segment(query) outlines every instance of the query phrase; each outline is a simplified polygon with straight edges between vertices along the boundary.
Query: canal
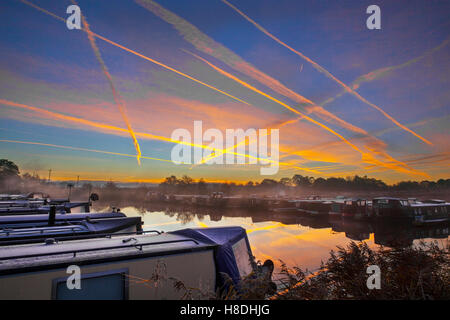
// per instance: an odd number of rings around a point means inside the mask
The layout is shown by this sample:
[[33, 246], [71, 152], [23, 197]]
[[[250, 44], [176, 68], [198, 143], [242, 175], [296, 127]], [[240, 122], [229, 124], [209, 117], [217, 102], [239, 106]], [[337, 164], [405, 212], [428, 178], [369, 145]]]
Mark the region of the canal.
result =
[[[330, 250], [336, 250], [338, 246], [346, 246], [352, 241], [364, 241], [372, 248], [376, 248], [380, 245], [389, 247], [396, 246], [405, 246], [418, 243], [422, 240], [429, 241], [435, 240], [444, 245], [449, 239], [449, 224], [431, 226], [415, 227], [403, 220], [395, 223], [362, 221], [338, 218], [297, 216], [299, 215], [287, 212], [283, 213], [241, 210], [236, 209], [220, 210], [200, 208], [171, 207], [159, 208], [145, 208], [141, 206], [122, 206], [120, 210], [128, 216], [141, 216], [144, 230], [156, 230], [166, 232], [186, 228], [198, 228], [232, 226], [240, 226], [246, 229], [251, 246], [253, 255], [262, 262], [267, 259], [271, 259], [275, 263], [276, 271], [281, 267], [281, 261], [290, 267], [295, 266], [315, 272], [322, 262], [328, 259]], [[110, 207], [93, 208], [100, 211], [108, 211]]]

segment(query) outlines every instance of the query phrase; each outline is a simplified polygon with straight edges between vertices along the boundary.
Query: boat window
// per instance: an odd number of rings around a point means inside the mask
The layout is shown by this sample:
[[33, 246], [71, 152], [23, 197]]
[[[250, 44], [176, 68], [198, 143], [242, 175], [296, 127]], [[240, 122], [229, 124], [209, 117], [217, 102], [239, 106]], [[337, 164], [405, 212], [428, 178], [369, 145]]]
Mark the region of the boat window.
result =
[[252, 272], [252, 268], [251, 259], [245, 238], [244, 238], [232, 245], [232, 249], [235, 257], [239, 272], [241, 278], [245, 277], [246, 276]]
[[376, 201], [380, 204], [388, 204], [389, 202], [389, 200], [387, 199], [379, 199]]
[[128, 289], [127, 280], [128, 269], [120, 269], [122, 270], [117, 270], [102, 272], [81, 275], [81, 289], [68, 289], [67, 282], [68, 277], [56, 279], [53, 282], [53, 287], [52, 298], [55, 300], [124, 300], [128, 299]]

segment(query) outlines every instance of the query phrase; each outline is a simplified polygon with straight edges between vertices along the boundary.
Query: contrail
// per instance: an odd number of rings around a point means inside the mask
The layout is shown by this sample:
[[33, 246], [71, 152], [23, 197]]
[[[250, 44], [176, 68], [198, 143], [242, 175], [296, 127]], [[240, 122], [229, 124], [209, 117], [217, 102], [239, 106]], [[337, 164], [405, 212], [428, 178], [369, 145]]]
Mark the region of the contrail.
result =
[[[126, 154], [113, 152], [100, 150], [83, 148], [79, 147], [66, 146], [62, 145], [51, 144], [36, 142], [25, 141], [13, 140], [0, 140], [0, 142], [13, 143], [19, 144], [36, 145], [57, 148], [66, 149], [70, 150], [81, 151], [99, 153], [105, 154], [122, 156], [135, 158], [137, 156]], [[159, 161], [168, 162], [172, 163], [172, 161], [170, 160], [151, 157], [143, 156], [140, 158], [145, 159]]]
[[[201, 84], [213, 90], [217, 91], [234, 99], [243, 103], [248, 104], [248, 103], [237, 98], [229, 94], [209, 85], [198, 80], [190, 76], [170, 67], [150, 58], [114, 42], [95, 33], [91, 32], [93, 36], [131, 53], [151, 62], [191, 80]], [[24, 3], [34, 8], [51, 16], [56, 19], [61, 21], [65, 23], [65, 19], [62, 18], [52, 13], [29, 2], [25, 0], [20, 0]], [[308, 100], [301, 96], [292, 92], [281, 84], [277, 82], [273, 85], [280, 85], [280, 90], [284, 92], [289, 95], [293, 94], [299, 99], [305, 103], [309, 103], [310, 100]], [[162, 137], [164, 141], [171, 140], [164, 137]], [[184, 143], [177, 141], [169, 141], [176, 143]], [[195, 44], [195, 38], [194, 40], [189, 40]], [[155, 137], [150, 137], [151, 139], [155, 139]], [[203, 145], [198, 147], [204, 147]], [[207, 37], [206, 35], [203, 37]], [[264, 79], [268, 77], [266, 76]], [[124, 129], [118, 128], [122, 130]], [[261, 75], [264, 76], [264, 74]]]
[[278, 93], [296, 102], [306, 110], [307, 114], [312, 113], [316, 114], [320, 119], [337, 124], [346, 129], [354, 132], [359, 135], [365, 136], [370, 139], [370, 144], [378, 147], [383, 144], [372, 137], [364, 130], [349, 123], [322, 108], [310, 100], [295, 92], [285, 86], [279, 81], [253, 67], [236, 54], [201, 31], [189, 22], [166, 9], [154, 1], [148, 0], [136, 0], [137, 3], [174, 27], [185, 40], [193, 45], [196, 49], [217, 59], [238, 72], [246, 75], [268, 87]]
[[231, 74], [216, 66], [207, 60], [195, 54], [185, 50], [187, 52], [198, 59], [202, 61], [211, 67], [218, 72], [231, 79], [237, 82], [247, 88], [279, 104], [292, 112], [296, 113], [298, 115], [303, 117], [307, 120], [321, 127], [330, 132], [338, 137], [346, 143], [355, 150], [361, 153], [362, 152], [359, 148], [352, 144], [346, 139], [341, 135], [330, 128], [302, 113], [283, 102], [258, 89], [247, 83], [243, 81]]
[[[199, 59], [211, 67], [218, 72], [231, 79], [246, 87], [251, 90], [258, 93], [263, 96], [273, 101], [291, 111], [301, 116], [306, 120], [315, 124], [326, 130], [339, 138], [353, 149], [361, 154], [363, 162], [366, 162], [380, 165], [385, 167], [389, 165], [374, 158], [370, 153], [364, 152], [340, 134], [323, 124], [302, 113], [283, 102], [256, 88], [222, 69], [216, 66], [207, 60], [193, 53], [184, 50]], [[398, 170], [403, 172], [408, 171], [414, 172], [415, 171], [409, 170], [402, 168], [398, 168]], [[394, 167], [390, 166], [391, 170]], [[394, 158], [390, 158], [391, 161]], [[419, 173], [422, 175], [424, 173]]]
[[[226, 153], [228, 153], [235, 149], [237, 147], [243, 144], [247, 144], [247, 139], [243, 139], [235, 145], [221, 151], [217, 150], [213, 153], [215, 154], [210, 154], [209, 156], [204, 158], [199, 162], [191, 166], [190, 169], [206, 162], [211, 159], [221, 156]], [[324, 173], [313, 168], [300, 167], [296, 165], [285, 162], [280, 162], [279, 160], [278, 164], [284, 166], [288, 167], [291, 169], [297, 169], [308, 172], [319, 174], [324, 174]], [[281, 126], [290, 123], [298, 121], [300, 118], [292, 120], [289, 120], [280, 125]], [[250, 140], [250, 138], [248, 144], [255, 142], [255, 140]], [[266, 135], [270, 135], [268, 130], [266, 134]]]
[[308, 62], [316, 69], [320, 72], [324, 74], [329, 78], [333, 80], [341, 86], [348, 92], [352, 94], [356, 97], [361, 101], [374, 108], [383, 114], [387, 118], [401, 128], [407, 131], [415, 136], [427, 144], [432, 145], [430, 141], [422, 137], [416, 133], [400, 123], [395, 119], [378, 106], [370, 102], [355, 91], [351, 88], [338, 79], [328, 71], [324, 68], [300, 52], [294, 49], [270, 33], [260, 25], [253, 20], [241, 11], [226, 0], [222, 0], [224, 3], [234, 10], [251, 23], [258, 29], [281, 45], [285, 47], [302, 58]]
[[[237, 143], [237, 144], [226, 149], [221, 152], [217, 152], [220, 154], [215, 153], [211, 154], [207, 157], [203, 158], [201, 161], [196, 164], [192, 165], [190, 169], [191, 169], [196, 166], [204, 163], [211, 159], [213, 159], [220, 156], [229, 151], [234, 150], [239, 146], [243, 144], [247, 145], [247, 139], [243, 139], [243, 140]], [[276, 128], [279, 128], [285, 125], [299, 121], [303, 117], [299, 117], [299, 118], [288, 120], [278, 125]], [[249, 139], [248, 145], [252, 144], [251, 143], [255, 142], [255, 139], [251, 140]], [[269, 131], [267, 129], [266, 135], [269, 135]]]
[[343, 120], [319, 106], [315, 105], [312, 101], [288, 88], [279, 81], [253, 67], [236, 54], [207, 35], [189, 22], [169, 11], [154, 1], [148, 0], [136, 0], [137, 3], [171, 25], [182, 35], [185, 40], [193, 45], [198, 50], [216, 58], [235, 70], [252, 78], [280, 94], [296, 102], [309, 113], [315, 113], [322, 119], [329, 122], [334, 122], [346, 129], [353, 131], [358, 134], [366, 134], [365, 131]]
[[[73, 122], [101, 129], [114, 131], [124, 133], [128, 133], [129, 130], [118, 127], [89, 120], [66, 115], [51, 111], [36, 107], [18, 103], [2, 99], [0, 99], [0, 104], [6, 105], [12, 107], [34, 111], [35, 112], [44, 114], [54, 119], [58, 119], [66, 121]], [[256, 157], [248, 154], [242, 154], [237, 152], [227, 151], [224, 149], [216, 149], [207, 145], [198, 144], [176, 140], [162, 136], [147, 133], [135, 132], [136, 136], [150, 139], [191, 146], [191, 147], [195, 147], [212, 150], [215, 152], [222, 152], [257, 160], [272, 163], [276, 163], [276, 161], [269, 159]], [[306, 171], [312, 171], [307, 168], [295, 167], [295, 168]], [[292, 165], [287, 163], [278, 162], [280, 165], [288, 165], [292, 167]], [[315, 173], [320, 173], [319, 171], [315, 171]]]
[[[106, 77], [110, 86], [115, 101], [118, 107], [122, 117], [128, 129], [136, 150], [137, 155], [136, 158], [140, 166], [140, 160], [141, 152], [139, 144], [131, 125], [127, 115], [126, 107], [122, 98], [116, 89], [114, 85], [112, 77], [107, 68], [102, 57], [99, 49], [91, 32], [90, 27], [85, 16], [81, 12], [81, 17], [84, 28], [88, 36], [89, 41], [96, 57], [101, 66], [102, 70]], [[73, 5], [77, 5], [77, 1], [72, 0]]]
[[[250, 105], [250, 104], [219, 89], [205, 83], [199, 80], [166, 65], [162, 63], [130, 49], [91, 31], [89, 31], [83, 30], [92, 36], [104, 41], [119, 48], [160, 66], [164, 68], [205, 86], [211, 89], [221, 93], [240, 102]], [[136, 133], [137, 136], [146, 136], [151, 138], [175, 143], [179, 143], [202, 148], [207, 148], [216, 151], [216, 149], [206, 146], [193, 144], [182, 141], [173, 140], [165, 137], [159, 137], [154, 135], [141, 133]], [[73, 120], [77, 121], [79, 120], [85, 124], [106, 129], [113, 130], [119, 129], [119, 131], [125, 131], [124, 129], [118, 128], [112, 129], [114, 126], [105, 125], [82, 119], [61, 115], [59, 113], [58, 117], [65, 117], [65, 119], [71, 121]], [[65, 20], [51, 12], [40, 7], [26, 0], [19, 0], [24, 3], [50, 16], [65, 23]], [[225, 153], [230, 153], [236, 155], [268, 162], [274, 162], [273, 160], [260, 158], [245, 154], [241, 154], [234, 152], [226, 152], [223, 150], [219, 150]], [[296, 167], [297, 169], [310, 171], [312, 171], [306, 168]], [[0, 103], [8, 104], [4, 100], [0, 99]], [[52, 112], [47, 111], [50, 115]], [[68, 119], [72, 118], [72, 120]]]
[[[406, 67], [411, 65], [420, 61], [426, 57], [438, 51], [450, 43], [450, 38], [446, 38], [442, 43], [435, 47], [427, 51], [420, 56], [416, 57], [398, 65], [390, 66], [377, 69], [370, 72], [359, 77], [353, 81], [350, 85], [351, 88], [356, 91], [360, 87], [362, 83], [369, 82], [379, 79], [386, 76], [392, 72]], [[334, 97], [328, 99], [321, 104], [323, 106], [330, 103], [348, 92], [344, 90]]]
[[416, 57], [398, 65], [381, 68], [370, 72], [357, 78], [356, 80], [352, 82], [351, 86], [354, 90], [358, 89], [363, 82], [367, 82], [375, 80], [385, 76], [393, 71], [404, 68], [410, 65], [418, 62], [428, 56], [440, 50], [446, 46], [450, 43], [450, 36], [437, 46], [427, 51], [420, 56]]
[[[90, 34], [93, 36], [121, 49], [153, 63], [173, 72], [179, 75], [189, 79], [211, 89], [229, 97], [245, 104], [250, 105], [250, 103], [240, 99], [217, 88], [203, 82], [182, 72], [177, 70], [162, 63], [130, 49], [117, 43], [102, 36], [91, 31]], [[19, 0], [24, 3], [48, 15], [65, 23], [64, 19], [44, 9], [39, 7], [36, 5], [25, 0]], [[86, 31], [85, 29], [82, 30]]]

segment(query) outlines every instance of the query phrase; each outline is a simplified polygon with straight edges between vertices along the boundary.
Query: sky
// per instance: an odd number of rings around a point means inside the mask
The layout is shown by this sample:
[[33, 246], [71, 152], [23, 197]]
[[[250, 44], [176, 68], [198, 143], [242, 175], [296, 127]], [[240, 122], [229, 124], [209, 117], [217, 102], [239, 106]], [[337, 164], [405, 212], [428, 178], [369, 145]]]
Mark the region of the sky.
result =
[[[22, 171], [47, 176], [49, 168], [54, 180], [110, 180], [126, 182], [158, 182], [171, 175], [188, 175], [195, 179], [241, 182], [288, 177], [298, 174], [319, 177], [365, 175], [393, 183], [402, 180], [433, 180], [450, 178], [450, 58], [450, 3], [446, 1], [354, 1], [222, 0], [172, 1], [42, 0], [38, 1], [2, 0], [0, 7], [0, 157], [14, 161]], [[204, 130], [214, 127], [225, 134], [226, 129], [279, 129], [280, 168], [276, 175], [262, 177], [259, 164], [176, 164], [171, 161], [171, 150], [178, 144], [170, 136], [179, 127], [193, 132], [194, 121], [202, 121]], [[75, 3], [81, 8], [83, 30], [69, 30], [65, 23], [67, 7]], [[381, 30], [369, 30], [366, 25], [368, 5], [378, 4], [381, 14]]]

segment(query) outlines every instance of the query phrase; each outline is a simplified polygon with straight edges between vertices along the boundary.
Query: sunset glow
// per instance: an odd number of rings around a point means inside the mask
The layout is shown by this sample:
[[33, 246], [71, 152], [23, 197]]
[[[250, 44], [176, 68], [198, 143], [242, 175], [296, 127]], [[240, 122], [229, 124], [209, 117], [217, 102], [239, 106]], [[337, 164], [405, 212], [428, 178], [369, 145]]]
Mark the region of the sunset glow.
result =
[[[245, 139], [228, 148], [211, 148], [208, 143], [185, 142], [171, 139], [172, 132], [180, 128], [191, 131], [194, 121], [202, 121], [205, 130], [278, 128], [279, 132], [279, 172], [271, 178], [278, 179], [299, 174], [320, 177], [342, 177], [364, 175], [392, 183], [404, 180], [436, 180], [450, 177], [449, 87], [448, 72], [450, 41], [446, 26], [445, 4], [417, 4], [420, 8], [410, 8], [406, 3], [383, 3], [383, 29], [370, 31], [365, 27], [366, 3], [348, 5], [333, 1], [311, 4], [307, 11], [301, 2], [245, 1], [223, 0], [193, 3], [188, 1], [165, 2], [149, 0], [98, 2], [83, 0], [51, 1], [5, 0], [0, 5], [0, 23], [7, 32], [0, 35], [0, 158], [7, 158], [18, 164], [22, 173], [33, 172], [44, 177], [50, 168], [56, 180], [73, 180], [79, 176], [84, 180], [160, 183], [170, 175], [184, 175], [213, 182], [234, 182], [261, 181], [260, 164], [208, 165], [209, 160], [229, 154], [250, 159], [265, 160], [262, 156], [255, 157], [237, 152], [239, 146], [249, 147], [256, 142]], [[179, 165], [171, 161], [171, 149], [178, 144], [188, 145], [194, 150], [211, 150], [210, 155], [191, 165]], [[71, 4], [79, 4], [82, 14], [81, 30], [69, 30], [66, 26], [66, 8]]]

